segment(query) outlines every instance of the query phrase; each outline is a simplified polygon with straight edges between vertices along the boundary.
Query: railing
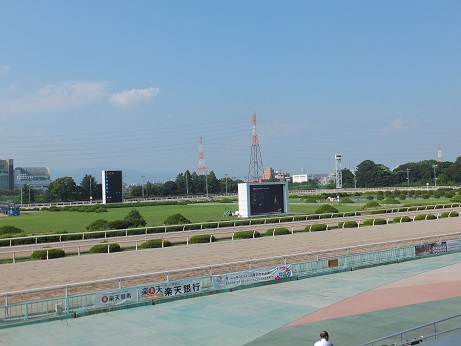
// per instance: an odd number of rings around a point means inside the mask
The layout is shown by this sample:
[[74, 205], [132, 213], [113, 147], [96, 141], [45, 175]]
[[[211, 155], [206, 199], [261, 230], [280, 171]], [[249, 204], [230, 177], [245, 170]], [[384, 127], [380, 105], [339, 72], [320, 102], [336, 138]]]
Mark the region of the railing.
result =
[[395, 346], [415, 345], [425, 341], [434, 340], [438, 338], [461, 333], [461, 314], [452, 316], [425, 324], [377, 339], [362, 344], [359, 346], [377, 346], [383, 344]]
[[[161, 284], [157, 281], [134, 286], [124, 286], [123, 282], [131, 282], [135, 279], [143, 279], [155, 277], [162, 275], [166, 276], [166, 283], [170, 282], [170, 275], [181, 273], [196, 272], [200, 270], [210, 271], [208, 275], [198, 277], [194, 279], [200, 282], [201, 294], [221, 291], [212, 286], [212, 276], [214, 272], [229, 266], [242, 265], [251, 270], [255, 264], [273, 262], [279, 265], [290, 266], [294, 279], [300, 279], [333, 272], [344, 271], [388, 263], [396, 262], [415, 258], [415, 247], [411, 246], [363, 253], [335, 256], [335, 254], [354, 250], [363, 246], [351, 248], [345, 248], [272, 257], [207, 266], [190, 268], [172, 271], [168, 271], [80, 283], [29, 290], [12, 292], [0, 294], [5, 300], [5, 304], [0, 307], [0, 328], [21, 323], [46, 319], [74, 316], [91, 312], [96, 312], [101, 309], [96, 306], [95, 299], [97, 292], [69, 295], [69, 289], [77, 287], [94, 287], [99, 284], [110, 282], [113, 286], [112, 291], [116, 289], [120, 290], [130, 288], [137, 292], [135, 302], [137, 304], [147, 303], [142, 298], [140, 291], [147, 286], [155, 286]], [[41, 294], [65, 290], [65, 295], [38, 300], [21, 302], [9, 304], [8, 299], [15, 296], [37, 297]], [[300, 256], [309, 256], [317, 258], [309, 261], [289, 263], [288, 259]], [[159, 298], [158, 300], [168, 300], [176, 296]], [[271, 283], [281, 282], [279, 279]], [[378, 244], [370, 244], [369, 246], [375, 246]], [[319, 258], [324, 254], [325, 258]], [[334, 264], [330, 264], [333, 258]]]
[[[0, 239], [0, 247], [32, 244], [42, 244], [59, 243], [68, 241], [69, 238], [78, 238], [71, 241], [83, 241], [89, 238], [94, 240], [104, 238], [104, 239], [124, 236], [143, 236], [159, 234], [171, 234], [170, 229], [175, 228], [182, 228], [182, 231], [187, 231], [195, 232], [207, 230], [215, 232], [216, 229], [234, 227], [245, 227], [261, 225], [269, 225], [285, 223], [292, 223], [305, 221], [314, 223], [318, 221], [327, 222], [327, 220], [339, 217], [353, 217], [359, 221], [372, 218], [378, 218], [379, 215], [384, 216], [391, 213], [407, 213], [416, 212], [416, 214], [429, 210], [460, 209], [461, 203], [452, 203], [448, 204], [440, 204], [421, 206], [414, 206], [380, 209], [383, 214], [368, 214], [360, 216], [360, 212], [347, 212], [327, 214], [308, 214], [286, 215], [275, 217], [261, 218], [240, 220], [207, 222], [178, 225], [145, 227], [116, 230], [110, 230], [86, 232], [67, 233], [47, 235], [41, 235], [7, 238]], [[45, 241], [48, 239], [55, 239], [51, 241]], [[102, 235], [98, 238], [94, 235]]]

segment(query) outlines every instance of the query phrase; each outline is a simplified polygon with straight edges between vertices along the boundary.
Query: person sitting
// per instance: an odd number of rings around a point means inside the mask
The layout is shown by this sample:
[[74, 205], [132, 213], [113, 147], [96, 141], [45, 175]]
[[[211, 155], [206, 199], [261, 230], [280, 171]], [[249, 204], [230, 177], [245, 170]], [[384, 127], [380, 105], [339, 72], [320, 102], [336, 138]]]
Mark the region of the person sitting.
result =
[[314, 345], [315, 346], [332, 346], [334, 345], [330, 342], [329, 341], [329, 335], [327, 331], [322, 331], [321, 330], [320, 335], [321, 340], [316, 342]]

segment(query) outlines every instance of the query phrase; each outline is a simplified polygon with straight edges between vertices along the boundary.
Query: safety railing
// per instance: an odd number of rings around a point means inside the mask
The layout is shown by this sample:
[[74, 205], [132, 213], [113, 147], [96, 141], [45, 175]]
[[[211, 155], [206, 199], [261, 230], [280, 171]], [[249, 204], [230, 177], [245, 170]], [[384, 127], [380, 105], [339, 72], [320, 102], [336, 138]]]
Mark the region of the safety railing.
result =
[[429, 341], [448, 336], [461, 333], [461, 314], [457, 314], [449, 317], [431, 322], [389, 335], [362, 344], [359, 346], [373, 346], [390, 345], [394, 346], [417, 345], [424, 341]]

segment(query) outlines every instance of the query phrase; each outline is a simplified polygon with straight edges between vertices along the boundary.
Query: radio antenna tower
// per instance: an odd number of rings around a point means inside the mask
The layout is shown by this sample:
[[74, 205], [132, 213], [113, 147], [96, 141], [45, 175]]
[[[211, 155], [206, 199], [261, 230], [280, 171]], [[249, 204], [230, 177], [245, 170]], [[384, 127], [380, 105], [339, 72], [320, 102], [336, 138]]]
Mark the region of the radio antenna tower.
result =
[[260, 182], [263, 172], [263, 166], [258, 137], [256, 126], [256, 114], [254, 111], [252, 118], [252, 142], [250, 159], [248, 176], [247, 181], [250, 182]]
[[438, 144], [438, 158], [437, 160], [439, 163], [442, 162], [442, 149], [440, 144]]
[[199, 144], [198, 161], [198, 165], [197, 174], [200, 175], [206, 175], [207, 169], [205, 165], [204, 159], [203, 144], [202, 137], [200, 137]]

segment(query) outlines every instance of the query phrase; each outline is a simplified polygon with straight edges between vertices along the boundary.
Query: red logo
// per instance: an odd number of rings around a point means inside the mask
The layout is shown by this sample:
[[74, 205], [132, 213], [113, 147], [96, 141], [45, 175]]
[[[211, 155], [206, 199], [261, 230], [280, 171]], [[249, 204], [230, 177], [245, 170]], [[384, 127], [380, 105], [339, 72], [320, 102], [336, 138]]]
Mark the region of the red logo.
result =
[[101, 300], [103, 303], [107, 303], [109, 299], [108, 298], [107, 296], [103, 296]]
[[153, 295], [157, 292], [156, 291], [155, 287], [149, 287], [149, 294]]

